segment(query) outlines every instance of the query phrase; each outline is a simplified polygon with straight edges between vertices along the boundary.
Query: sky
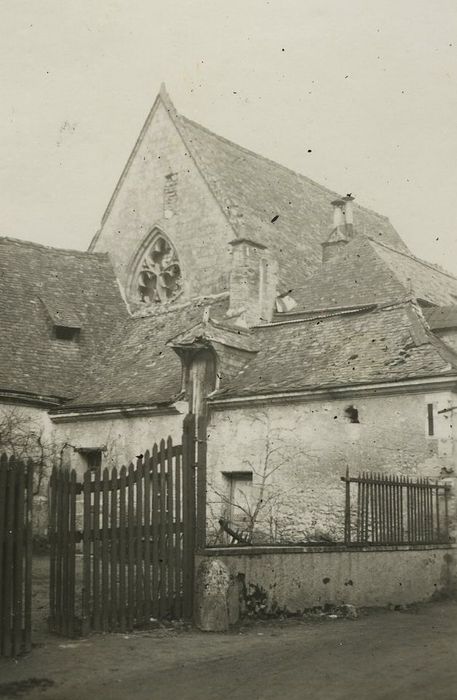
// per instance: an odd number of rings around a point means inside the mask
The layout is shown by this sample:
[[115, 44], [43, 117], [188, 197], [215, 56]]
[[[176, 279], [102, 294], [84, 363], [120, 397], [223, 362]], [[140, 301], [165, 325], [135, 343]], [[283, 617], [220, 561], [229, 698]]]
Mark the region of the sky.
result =
[[361, 204], [387, 215], [414, 253], [457, 274], [457, 3], [453, 0], [351, 0], [143, 0], [0, 0], [0, 88], [0, 194], [1, 234], [59, 247], [86, 249], [99, 226], [101, 217], [160, 85], [164, 81], [178, 111], [226, 137], [302, 173], [342, 194], [351, 192]]

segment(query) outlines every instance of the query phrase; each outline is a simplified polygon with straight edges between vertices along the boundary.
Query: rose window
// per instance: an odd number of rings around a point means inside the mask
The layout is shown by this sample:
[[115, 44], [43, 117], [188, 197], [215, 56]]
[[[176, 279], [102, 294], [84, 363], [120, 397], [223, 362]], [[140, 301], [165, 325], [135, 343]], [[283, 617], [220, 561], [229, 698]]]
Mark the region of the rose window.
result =
[[171, 244], [163, 236], [157, 236], [140, 263], [138, 277], [138, 293], [141, 301], [145, 303], [164, 303], [174, 299], [181, 293], [181, 271], [178, 259], [175, 251]]

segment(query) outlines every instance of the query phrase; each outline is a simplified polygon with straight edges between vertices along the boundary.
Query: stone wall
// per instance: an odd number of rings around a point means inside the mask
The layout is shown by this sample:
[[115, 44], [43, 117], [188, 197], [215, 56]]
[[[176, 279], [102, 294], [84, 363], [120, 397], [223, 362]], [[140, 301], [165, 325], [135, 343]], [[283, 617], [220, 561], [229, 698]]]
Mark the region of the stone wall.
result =
[[81, 448], [91, 449], [102, 449], [102, 467], [106, 466], [110, 468], [129, 464], [137, 455], [151, 449], [154, 443], [166, 438], [170, 435], [176, 444], [181, 444], [183, 415], [177, 413], [169, 415], [156, 415], [90, 420], [80, 420], [76, 422], [57, 423], [54, 428], [57, 441], [68, 444], [66, 452], [67, 466], [77, 469], [81, 478], [87, 466], [83, 457], [77, 450]]
[[257, 548], [209, 549], [197, 556], [197, 567], [206, 560], [215, 558], [227, 568], [231, 584], [227, 599], [229, 618], [234, 622], [243, 611], [264, 614], [286, 613], [293, 614], [309, 609], [329, 605], [350, 605], [365, 607], [412, 604], [443, 596], [453, 596], [456, 592], [455, 569], [455, 549], [443, 546], [425, 546], [421, 548], [399, 547], [344, 550], [333, 548]]
[[32, 521], [33, 536], [43, 536], [47, 533], [48, 519], [48, 480], [53, 465], [59, 463], [61, 447], [55, 437], [52, 424], [46, 409], [32, 406], [15, 403], [1, 402], [0, 407], [0, 453], [4, 451], [8, 454], [14, 454], [20, 458], [31, 459], [35, 462], [34, 473], [34, 497]]
[[[125, 290], [136, 253], [155, 226], [170, 239], [178, 254], [184, 282], [184, 293], [182, 299], [224, 291], [228, 289], [230, 266], [230, 242], [235, 235], [190, 156], [163, 103], [159, 101], [151, 122], [107, 217], [95, 246], [94, 251], [108, 251], [113, 261], [119, 281]], [[174, 173], [172, 203], [170, 203], [170, 181], [166, 177]]]
[[[457, 466], [456, 444], [451, 412], [439, 414], [439, 410], [455, 404], [455, 396], [446, 392], [313, 401], [305, 403], [273, 404], [213, 411], [208, 428], [208, 543], [217, 544], [218, 518], [229, 510], [241, 527], [248, 527], [255, 515], [254, 542], [297, 543], [312, 541], [341, 541], [343, 533], [344, 485], [340, 478], [348, 468], [351, 475], [366, 471], [438, 478], [452, 472]], [[252, 472], [252, 482], [246, 482], [245, 492], [241, 482], [236, 504], [230, 501], [230, 472]], [[429, 403], [433, 404], [434, 435], [430, 436], [427, 416]], [[358, 423], [350, 423], [354, 408], [358, 413]]]

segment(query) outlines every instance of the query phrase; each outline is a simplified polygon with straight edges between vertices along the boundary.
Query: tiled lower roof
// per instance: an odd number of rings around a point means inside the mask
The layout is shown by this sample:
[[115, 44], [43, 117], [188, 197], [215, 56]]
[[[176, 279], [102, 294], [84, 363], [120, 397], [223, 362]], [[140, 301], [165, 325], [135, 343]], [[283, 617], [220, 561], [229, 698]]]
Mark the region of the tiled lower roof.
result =
[[413, 297], [437, 305], [451, 304], [457, 296], [457, 279], [440, 268], [407, 254], [361, 236], [357, 236], [336, 256], [322, 265], [302, 286], [292, 290], [290, 294], [297, 303], [294, 313], [339, 306], [359, 305], [369, 303], [384, 303], [388, 301], [397, 301]]
[[[53, 248], [10, 238], [0, 238], [0, 392], [40, 397], [53, 397], [58, 401], [75, 396], [88, 359], [97, 354], [118, 322], [127, 318], [128, 312], [122, 299], [108, 255]], [[80, 328], [78, 342], [57, 339], [52, 335], [55, 324]]]
[[211, 316], [216, 320], [224, 317], [228, 306], [228, 298], [226, 294], [217, 298], [202, 298], [163, 312], [130, 318], [120, 325], [116, 332], [108, 338], [96, 360], [89, 366], [85, 381], [77, 397], [72, 401], [66, 404], [63, 410], [93, 407], [149, 405], [169, 404], [181, 392], [181, 362], [172, 348], [167, 346], [167, 342], [181, 331], [185, 331], [200, 321], [206, 307], [211, 306]]
[[255, 336], [261, 348], [257, 354], [229, 385], [219, 391], [215, 398], [237, 397], [311, 389], [397, 381], [416, 378], [457, 374], [457, 356], [445, 348], [428, 329], [419, 309], [410, 302], [396, 306], [276, 326], [275, 324], [255, 329]]

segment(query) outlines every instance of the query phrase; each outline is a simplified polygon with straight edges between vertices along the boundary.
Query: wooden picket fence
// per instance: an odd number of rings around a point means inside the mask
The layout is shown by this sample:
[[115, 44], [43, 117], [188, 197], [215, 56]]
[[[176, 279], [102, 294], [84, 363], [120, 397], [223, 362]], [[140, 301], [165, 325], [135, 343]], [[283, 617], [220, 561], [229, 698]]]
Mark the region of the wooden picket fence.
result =
[[31, 650], [32, 550], [32, 534], [33, 466], [32, 462], [24, 463], [3, 453], [0, 458], [0, 656], [11, 657]]
[[449, 486], [426, 478], [413, 479], [408, 477], [365, 472], [353, 478], [347, 472], [345, 477], [341, 477], [346, 486], [345, 511], [345, 544], [436, 544], [449, 542], [449, 517], [448, 512]]
[[[194, 553], [196, 529], [195, 475], [196, 457], [195, 421], [193, 415], [185, 418], [182, 444], [174, 445], [171, 438], [156, 444], [133, 464], [119, 468], [86, 471], [82, 484], [78, 482], [75, 472], [53, 470], [51, 478], [51, 536], [50, 625], [52, 630], [70, 637], [90, 630], [111, 631], [125, 631], [159, 618], [190, 618], [192, 614]], [[82, 529], [78, 529], [78, 512], [82, 515]]]

